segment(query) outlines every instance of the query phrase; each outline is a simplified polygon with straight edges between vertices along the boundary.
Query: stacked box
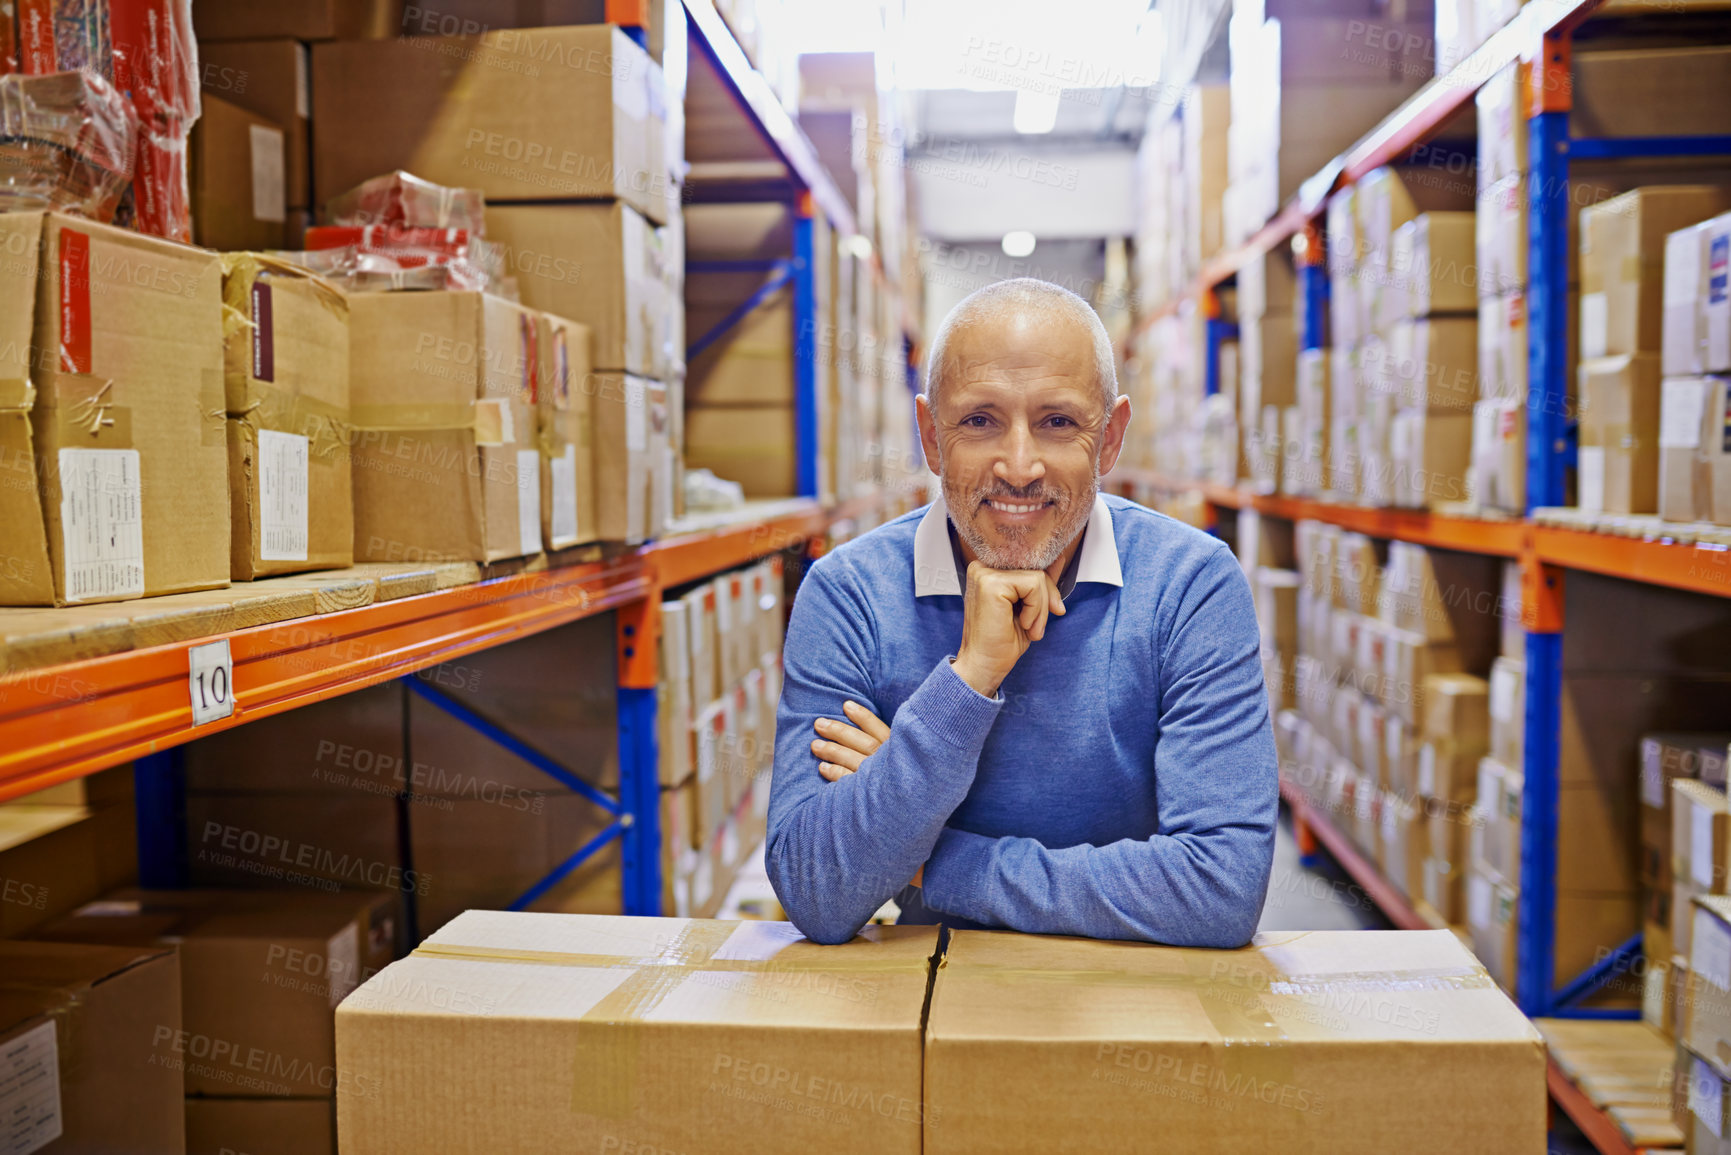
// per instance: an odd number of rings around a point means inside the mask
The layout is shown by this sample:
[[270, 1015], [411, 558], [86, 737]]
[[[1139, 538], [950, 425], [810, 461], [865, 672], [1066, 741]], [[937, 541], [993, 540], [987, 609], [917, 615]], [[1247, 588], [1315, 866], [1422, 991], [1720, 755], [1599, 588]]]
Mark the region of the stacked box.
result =
[[16, 937], [97, 897], [102, 891], [134, 880], [137, 868], [136, 817], [132, 786], [132, 769], [130, 764], [0, 805], [0, 878], [4, 878], [6, 901], [0, 904], [0, 937]]
[[1726, 252], [1731, 250], [1731, 212], [1669, 235], [1666, 242], [1662, 301], [1661, 368], [1663, 374], [1658, 421], [1658, 513], [1667, 520], [1731, 524], [1731, 447], [1723, 433], [1728, 381], [1731, 377], [1731, 306], [1724, 288]]
[[1243, 288], [1238, 297], [1239, 316], [1237, 413], [1243, 440], [1245, 471], [1259, 492], [1278, 492], [1283, 454], [1279, 414], [1297, 402], [1298, 357], [1295, 274], [1285, 253], [1274, 251], [1253, 258], [1240, 273]]
[[1650, 968], [1667, 966], [1675, 952], [1673, 938], [1674, 864], [1673, 781], [1694, 779], [1710, 787], [1724, 787], [1727, 749], [1731, 734], [1723, 732], [1666, 732], [1643, 735], [1640, 746], [1640, 849], [1639, 870], [1641, 887], [1643, 948]]
[[541, 458], [541, 511], [543, 546], [550, 552], [597, 540], [602, 536], [595, 484], [595, 390], [590, 387], [598, 382], [592, 371], [592, 333], [588, 326], [544, 312], [537, 319], [538, 372], [535, 385], [537, 443]]

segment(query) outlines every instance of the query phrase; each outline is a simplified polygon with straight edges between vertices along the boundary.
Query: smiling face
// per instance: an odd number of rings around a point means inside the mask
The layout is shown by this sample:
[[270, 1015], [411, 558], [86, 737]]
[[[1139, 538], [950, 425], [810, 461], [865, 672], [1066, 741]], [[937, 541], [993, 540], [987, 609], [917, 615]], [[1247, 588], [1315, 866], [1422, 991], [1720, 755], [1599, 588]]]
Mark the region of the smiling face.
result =
[[1007, 311], [959, 326], [949, 334], [935, 406], [921, 396], [917, 415], [927, 460], [940, 475], [947, 509], [968, 554], [993, 568], [1060, 570], [1091, 513], [1099, 477], [1115, 464], [1129, 416], [1129, 400], [1119, 397], [1108, 411], [1099, 379], [1093, 333], [1074, 317], [1053, 309], [1028, 308]]

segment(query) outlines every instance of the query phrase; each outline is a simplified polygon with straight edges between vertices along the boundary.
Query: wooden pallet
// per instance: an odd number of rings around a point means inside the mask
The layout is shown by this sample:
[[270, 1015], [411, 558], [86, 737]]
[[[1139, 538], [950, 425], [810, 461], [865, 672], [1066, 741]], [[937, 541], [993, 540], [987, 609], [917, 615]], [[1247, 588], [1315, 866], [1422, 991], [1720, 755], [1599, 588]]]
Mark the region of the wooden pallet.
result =
[[1588, 1102], [1615, 1124], [1631, 1149], [1651, 1151], [1682, 1148], [1685, 1138], [1672, 1117], [1671, 1102], [1675, 1045], [1645, 1022], [1553, 1019], [1534, 1020], [1547, 1042], [1552, 1062], [1573, 1082]]

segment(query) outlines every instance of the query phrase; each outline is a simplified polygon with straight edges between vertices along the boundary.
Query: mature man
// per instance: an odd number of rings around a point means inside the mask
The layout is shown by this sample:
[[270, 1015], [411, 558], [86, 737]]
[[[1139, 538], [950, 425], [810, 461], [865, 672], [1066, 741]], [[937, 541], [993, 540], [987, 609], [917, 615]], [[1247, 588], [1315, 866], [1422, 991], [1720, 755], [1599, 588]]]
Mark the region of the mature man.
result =
[[1112, 346], [1100, 320], [1081, 298], [1049, 283], [1020, 278], [980, 289], [954, 308], [933, 340], [917, 417], [927, 463], [941, 479], [942, 499], [837, 549], [814, 564], [797, 594], [787, 635], [766, 854], [771, 882], [795, 925], [816, 942], [845, 942], [892, 896], [904, 921], [1218, 947], [1239, 947], [1254, 933], [1269, 880], [1277, 806], [1276, 762], [1251, 597], [1238, 565], [1222, 542], [1131, 502], [1098, 494], [1098, 477], [1116, 464], [1131, 413], [1128, 398], [1118, 397]]

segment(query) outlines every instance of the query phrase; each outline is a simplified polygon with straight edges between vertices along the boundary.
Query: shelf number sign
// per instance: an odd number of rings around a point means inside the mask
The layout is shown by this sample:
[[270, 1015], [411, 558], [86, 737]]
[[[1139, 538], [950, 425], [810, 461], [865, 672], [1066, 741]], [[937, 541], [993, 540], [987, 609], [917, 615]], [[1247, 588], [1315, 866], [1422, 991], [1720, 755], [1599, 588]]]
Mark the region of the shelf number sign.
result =
[[189, 649], [189, 676], [191, 706], [194, 726], [201, 725], [232, 716], [233, 711], [233, 674], [229, 640], [225, 638]]

